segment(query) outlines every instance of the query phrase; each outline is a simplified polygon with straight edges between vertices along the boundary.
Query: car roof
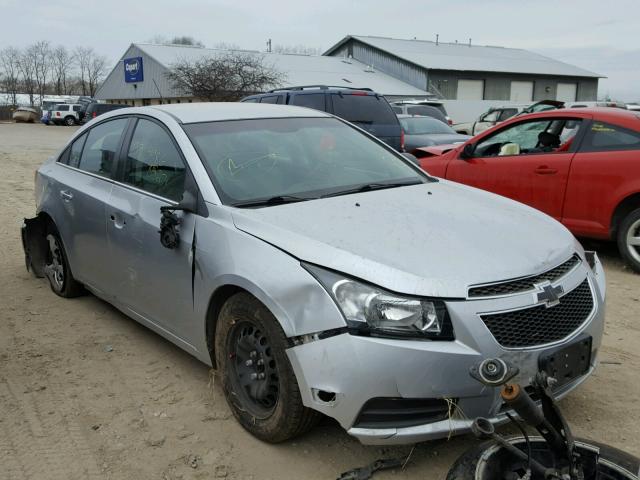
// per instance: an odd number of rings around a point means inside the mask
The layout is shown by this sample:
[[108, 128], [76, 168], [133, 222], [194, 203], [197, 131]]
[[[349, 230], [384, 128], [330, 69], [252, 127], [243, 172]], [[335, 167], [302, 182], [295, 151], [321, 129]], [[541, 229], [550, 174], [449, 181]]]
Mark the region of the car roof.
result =
[[331, 115], [321, 111], [308, 108], [283, 105], [254, 103], [226, 102], [204, 102], [200, 103], [186, 103], [132, 108], [119, 110], [120, 114], [127, 113], [143, 113], [150, 109], [164, 112], [172, 116], [181, 123], [192, 123], [216, 121], [265, 118], [312, 117], [331, 117]]

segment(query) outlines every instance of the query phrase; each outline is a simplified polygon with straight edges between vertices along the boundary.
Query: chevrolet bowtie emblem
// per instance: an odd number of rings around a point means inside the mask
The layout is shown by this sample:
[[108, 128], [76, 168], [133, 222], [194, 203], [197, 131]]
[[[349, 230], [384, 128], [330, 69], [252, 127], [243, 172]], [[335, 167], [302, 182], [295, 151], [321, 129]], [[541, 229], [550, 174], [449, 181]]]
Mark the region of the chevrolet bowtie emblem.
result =
[[537, 284], [533, 285], [540, 291], [535, 294], [538, 303], [544, 303], [547, 308], [552, 307], [560, 303], [560, 297], [564, 292], [563, 286], [552, 286], [548, 281]]

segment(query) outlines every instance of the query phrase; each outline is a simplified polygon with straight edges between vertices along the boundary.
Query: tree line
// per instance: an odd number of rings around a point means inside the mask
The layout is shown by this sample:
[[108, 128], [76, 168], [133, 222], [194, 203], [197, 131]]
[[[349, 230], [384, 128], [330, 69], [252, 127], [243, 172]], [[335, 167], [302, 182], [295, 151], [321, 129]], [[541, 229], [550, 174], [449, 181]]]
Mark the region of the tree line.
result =
[[8, 94], [12, 104], [17, 105], [17, 94], [28, 94], [30, 104], [34, 106], [36, 97], [41, 103], [44, 95], [82, 95], [93, 96], [107, 71], [107, 61], [106, 57], [97, 53], [90, 47], [79, 46], [69, 50], [64, 46], [53, 46], [47, 41], [41, 41], [23, 48], [8, 46], [0, 50], [0, 93]]

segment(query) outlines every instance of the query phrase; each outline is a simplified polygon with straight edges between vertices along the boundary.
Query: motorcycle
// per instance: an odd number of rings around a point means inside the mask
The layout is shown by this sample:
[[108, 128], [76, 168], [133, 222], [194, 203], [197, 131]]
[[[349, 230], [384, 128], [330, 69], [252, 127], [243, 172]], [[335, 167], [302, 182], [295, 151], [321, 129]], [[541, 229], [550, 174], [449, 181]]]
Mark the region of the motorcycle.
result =
[[[476, 437], [487, 441], [467, 451], [457, 460], [449, 471], [447, 480], [638, 480], [640, 475], [640, 459], [618, 449], [589, 440], [574, 438], [569, 426], [553, 397], [552, 389], [557, 380], [544, 371], [537, 372], [531, 383], [532, 396], [539, 401], [539, 405], [519, 383], [509, 383], [519, 372], [515, 366], [499, 358], [491, 358], [483, 361], [470, 369], [470, 375], [487, 387], [501, 387], [500, 395], [506, 406], [517, 414], [518, 419], [510, 413], [506, 414], [522, 435], [505, 437], [495, 432], [495, 427], [488, 419], [480, 417], [474, 420], [472, 430]], [[536, 429], [537, 435], [531, 436], [527, 433], [526, 426]]]

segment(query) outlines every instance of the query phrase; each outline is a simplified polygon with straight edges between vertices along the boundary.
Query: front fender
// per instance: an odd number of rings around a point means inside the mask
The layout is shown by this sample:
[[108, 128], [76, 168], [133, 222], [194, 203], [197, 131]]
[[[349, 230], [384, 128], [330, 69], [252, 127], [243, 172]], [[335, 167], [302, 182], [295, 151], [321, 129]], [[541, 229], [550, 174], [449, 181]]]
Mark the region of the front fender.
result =
[[195, 296], [197, 308], [205, 322], [200, 333], [206, 330], [206, 317], [210, 301], [217, 290], [226, 286], [236, 286], [251, 293], [267, 307], [278, 321], [287, 337], [292, 337], [346, 326], [343, 316], [325, 289], [300, 265], [300, 261], [287, 253], [255, 237], [237, 229], [231, 219], [227, 208], [208, 204], [210, 218], [199, 217], [196, 226], [198, 239], [196, 253]]

